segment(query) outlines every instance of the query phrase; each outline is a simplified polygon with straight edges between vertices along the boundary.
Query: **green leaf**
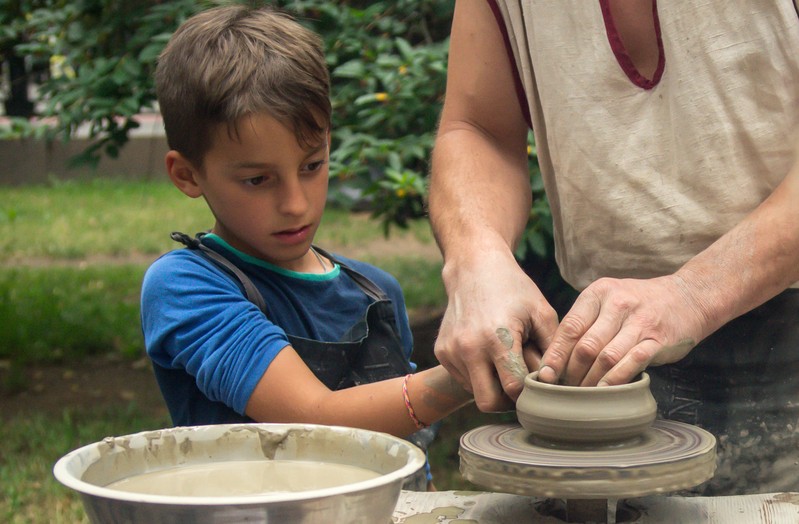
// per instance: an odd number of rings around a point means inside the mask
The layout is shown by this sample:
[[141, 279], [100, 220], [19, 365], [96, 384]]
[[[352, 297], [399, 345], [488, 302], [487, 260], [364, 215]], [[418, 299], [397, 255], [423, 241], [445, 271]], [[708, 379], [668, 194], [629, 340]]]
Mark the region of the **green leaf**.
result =
[[149, 63], [155, 63], [162, 50], [163, 46], [159, 44], [150, 44], [142, 49], [138, 55], [138, 59], [142, 62]]
[[403, 38], [395, 38], [395, 44], [401, 56], [407, 61], [411, 61], [414, 55], [414, 50], [408, 42]]
[[360, 96], [355, 99], [354, 104], [356, 106], [362, 106], [368, 104], [377, 102], [377, 98], [375, 93], [369, 93]]
[[365, 68], [363, 62], [359, 60], [351, 60], [340, 65], [332, 72], [332, 76], [338, 78], [352, 78], [357, 79], [363, 77], [365, 74]]

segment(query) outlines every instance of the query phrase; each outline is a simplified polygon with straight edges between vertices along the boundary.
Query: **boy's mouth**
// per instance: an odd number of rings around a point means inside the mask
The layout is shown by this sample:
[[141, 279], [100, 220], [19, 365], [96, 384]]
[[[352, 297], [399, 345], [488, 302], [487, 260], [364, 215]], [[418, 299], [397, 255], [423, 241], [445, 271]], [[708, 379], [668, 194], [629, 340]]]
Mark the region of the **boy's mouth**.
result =
[[307, 229], [311, 226], [305, 225], [301, 226], [299, 226], [295, 228], [291, 228], [280, 231], [279, 231], [275, 234], [295, 234]]
[[310, 225], [306, 225], [295, 228], [292, 228], [279, 231], [273, 234], [274, 236], [282, 240], [287, 241], [300, 241], [304, 240], [309, 234], [311, 229]]

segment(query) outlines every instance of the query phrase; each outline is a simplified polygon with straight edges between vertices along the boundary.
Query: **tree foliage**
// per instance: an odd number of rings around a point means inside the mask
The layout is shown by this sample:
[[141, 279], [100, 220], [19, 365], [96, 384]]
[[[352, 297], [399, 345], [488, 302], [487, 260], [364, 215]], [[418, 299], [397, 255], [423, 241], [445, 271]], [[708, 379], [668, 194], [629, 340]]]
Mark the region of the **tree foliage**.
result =
[[[168, 1], [136, 0], [121, 2], [113, 0], [20, 0], [22, 14], [15, 18], [14, 34], [0, 44], [6, 54], [12, 42], [15, 54], [26, 56], [31, 64], [46, 64], [45, 72], [39, 84], [36, 102], [39, 117], [52, 117], [57, 123], [52, 127], [45, 127], [48, 138], [69, 139], [81, 125], [88, 125], [90, 138], [95, 142], [75, 161], [82, 162], [96, 162], [103, 153], [115, 158], [120, 148], [127, 142], [130, 131], [139, 126], [134, 117], [143, 110], [153, 109], [155, 96], [152, 76], [157, 57], [177, 25], [202, 7], [196, 0], [172, 0]], [[43, 127], [16, 118], [13, 123], [18, 134], [30, 134]], [[5, 16], [13, 14], [4, 10]]]
[[[383, 223], [387, 234], [391, 225], [402, 226], [425, 215], [428, 166], [445, 87], [448, 40], [454, 0], [277, 0], [271, 3], [288, 11], [323, 37], [332, 80], [333, 140], [331, 151], [331, 200], [347, 206], [365, 203]], [[53, 127], [38, 126], [23, 118], [14, 118], [0, 133], [0, 137], [29, 136], [46, 133], [49, 138], [69, 139], [81, 125], [87, 125], [92, 144], [76, 161], [96, 162], [102, 154], [115, 157], [138, 125], [135, 115], [155, 108], [153, 73], [157, 58], [173, 31], [188, 17], [203, 9], [230, 2], [195, 0], [0, 0], [0, 54], [7, 62], [10, 56], [25, 56], [30, 69], [43, 71], [36, 101], [40, 117], [52, 117], [56, 123]], [[520, 255], [551, 256], [551, 222], [537, 169], [537, 160], [533, 149], [529, 159], [537, 204], [532, 208], [530, 227]]]

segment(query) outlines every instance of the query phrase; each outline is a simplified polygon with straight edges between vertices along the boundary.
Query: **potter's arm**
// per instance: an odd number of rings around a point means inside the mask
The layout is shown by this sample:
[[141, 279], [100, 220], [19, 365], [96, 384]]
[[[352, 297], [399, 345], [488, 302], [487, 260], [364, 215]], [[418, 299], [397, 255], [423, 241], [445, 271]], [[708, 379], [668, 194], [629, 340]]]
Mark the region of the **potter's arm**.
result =
[[477, 405], [483, 411], [508, 409], [521, 390], [523, 377], [529, 368], [536, 368], [538, 359], [557, 325], [556, 314], [533, 282], [520, 269], [512, 252], [524, 230], [532, 206], [527, 159], [527, 125], [516, 93], [511, 66], [499, 28], [487, 2], [456, 2], [451, 39], [447, 91], [433, 157], [430, 193], [430, 215], [432, 227], [444, 257], [443, 279], [448, 295], [448, 303], [435, 348], [436, 357], [460, 383], [474, 392]]

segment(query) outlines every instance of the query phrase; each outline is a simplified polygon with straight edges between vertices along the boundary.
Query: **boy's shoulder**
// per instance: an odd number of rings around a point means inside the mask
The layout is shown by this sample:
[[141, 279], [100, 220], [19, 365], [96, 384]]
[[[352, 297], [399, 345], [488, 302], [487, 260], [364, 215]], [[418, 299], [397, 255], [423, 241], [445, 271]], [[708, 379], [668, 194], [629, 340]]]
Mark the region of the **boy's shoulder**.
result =
[[146, 273], [155, 273], [170, 272], [178, 268], [193, 266], [197, 264], [203, 264], [205, 261], [202, 256], [190, 249], [180, 248], [165, 253], [159, 256], [147, 269]]
[[224, 284], [228, 280], [222, 272], [210, 261], [194, 250], [182, 248], [167, 252], [156, 259], [146, 270], [143, 285], [156, 285], [166, 287], [181, 287], [193, 282], [205, 281], [206, 283], [210, 280], [218, 281]]

